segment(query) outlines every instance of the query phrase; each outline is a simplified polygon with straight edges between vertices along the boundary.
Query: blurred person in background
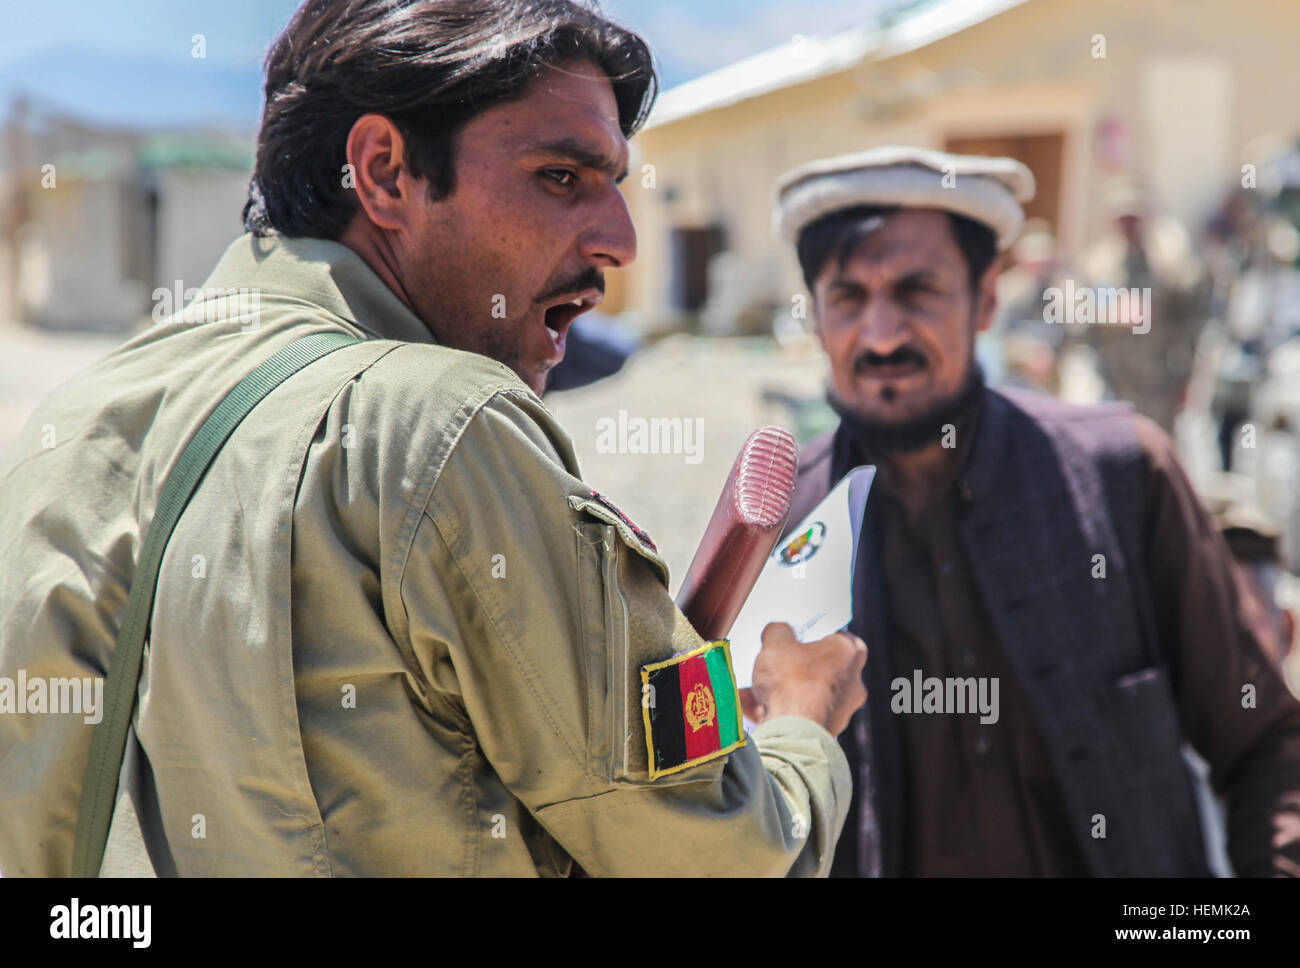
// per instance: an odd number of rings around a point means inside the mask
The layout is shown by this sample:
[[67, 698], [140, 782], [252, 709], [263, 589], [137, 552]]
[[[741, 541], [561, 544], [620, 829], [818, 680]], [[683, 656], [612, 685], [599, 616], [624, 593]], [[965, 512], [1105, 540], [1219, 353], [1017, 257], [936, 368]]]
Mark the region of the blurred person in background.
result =
[[1257, 298], [1255, 265], [1262, 249], [1264, 221], [1257, 206], [1254, 190], [1238, 188], [1230, 193], [1206, 222], [1202, 246], [1207, 274], [1207, 324], [1201, 334], [1189, 382], [1188, 406], [1206, 408], [1216, 427], [1220, 470], [1233, 471], [1233, 456], [1239, 428], [1249, 418], [1254, 389], [1264, 376], [1268, 351], [1264, 322]]
[[[857, 779], [851, 817], [838, 848], [834, 873], [867, 875], [1206, 875], [1212, 868], [1184, 742], [1208, 762], [1212, 787], [1227, 803], [1228, 853], [1238, 875], [1300, 875], [1300, 705], [1283, 683], [1262, 613], [1243, 600], [1232, 555], [1183, 473], [1169, 436], [1125, 402], [1079, 407], [1037, 393], [985, 387], [972, 347], [997, 313], [997, 256], [1016, 240], [1034, 181], [1020, 162], [897, 147], [817, 161], [788, 173], [778, 182], [777, 226], [796, 250], [831, 371], [830, 401], [841, 419], [836, 431], [804, 447], [791, 522], [801, 520], [853, 466], [878, 466], [858, 545], [851, 629], [869, 643], [868, 703], [841, 737]], [[916, 681], [998, 685], [997, 716], [899, 703]]]
[[1164, 431], [1171, 432], [1191, 371], [1195, 345], [1205, 319], [1206, 275], [1194, 251], [1188, 231], [1171, 215], [1153, 213], [1148, 195], [1136, 184], [1128, 180], [1110, 186], [1107, 202], [1113, 220], [1109, 229], [1086, 253], [1083, 264], [1087, 284], [1096, 289], [1122, 288], [1132, 293], [1150, 292], [1150, 330], [1139, 333], [1132, 332], [1133, 319], [1088, 326], [1088, 334], [1100, 357], [1103, 376], [1115, 398], [1133, 403], [1138, 412], [1153, 419]]
[[545, 393], [581, 388], [602, 380], [620, 371], [639, 346], [637, 339], [623, 332], [610, 317], [598, 311], [592, 311], [575, 319], [569, 328], [563, 359], [548, 373]]
[[1056, 240], [1049, 223], [1042, 219], [1029, 219], [1020, 237], [1010, 249], [1010, 265], [999, 274], [997, 286], [998, 310], [992, 333], [1001, 343], [1003, 367], [1002, 383], [1056, 394], [1059, 388], [1058, 362], [1066, 342], [1075, 332], [1071, 327], [1044, 325], [1044, 292], [1050, 287], [1060, 285], [1063, 270], [1058, 260]]
[[1241, 574], [1243, 607], [1259, 610], [1252, 624], [1258, 628], [1269, 653], [1279, 666], [1286, 668], [1294, 645], [1295, 625], [1294, 615], [1286, 603], [1279, 600], [1278, 587], [1282, 570], [1279, 563], [1277, 529], [1251, 506], [1232, 501], [1221, 509], [1211, 508]]
[[[1220, 470], [1233, 473], [1238, 485], [1280, 531], [1279, 554], [1289, 571], [1300, 572], [1300, 379], [1300, 190], [1300, 147], [1292, 143], [1260, 168], [1257, 189], [1233, 189], [1206, 228], [1208, 259], [1215, 280], [1211, 322], [1201, 339], [1189, 402], [1217, 431]], [[1190, 431], [1199, 421], [1192, 419], [1183, 430]], [[1189, 447], [1197, 446], [1189, 435]]]

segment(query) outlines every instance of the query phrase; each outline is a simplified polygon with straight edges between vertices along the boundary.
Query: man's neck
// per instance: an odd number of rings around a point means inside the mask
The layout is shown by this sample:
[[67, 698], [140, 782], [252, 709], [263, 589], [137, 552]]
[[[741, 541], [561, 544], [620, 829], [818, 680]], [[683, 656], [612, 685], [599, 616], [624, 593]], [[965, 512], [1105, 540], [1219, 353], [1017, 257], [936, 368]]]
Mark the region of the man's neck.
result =
[[961, 451], [937, 443], [919, 451], [891, 454], [881, 458], [879, 467], [884, 485], [904, 506], [913, 520], [919, 517], [923, 510], [939, 497], [942, 491], [958, 472], [957, 464]]
[[388, 236], [377, 232], [362, 216], [353, 219], [337, 240], [357, 253], [365, 263], [406, 306], [412, 313], [419, 314], [396, 273], [397, 260]]
[[[942, 495], [960, 473], [970, 449], [984, 398], [983, 375], [977, 365], [966, 388], [959, 397], [917, 423], [913, 429], [929, 438], [918, 442], [923, 446], [899, 444], [897, 432], [883, 432], [878, 428], [862, 421], [831, 397], [831, 404], [841, 418], [842, 432], [846, 434], [856, 462], [873, 462], [879, 469], [882, 486], [904, 504], [913, 518]], [[910, 428], [903, 438], [914, 437]]]

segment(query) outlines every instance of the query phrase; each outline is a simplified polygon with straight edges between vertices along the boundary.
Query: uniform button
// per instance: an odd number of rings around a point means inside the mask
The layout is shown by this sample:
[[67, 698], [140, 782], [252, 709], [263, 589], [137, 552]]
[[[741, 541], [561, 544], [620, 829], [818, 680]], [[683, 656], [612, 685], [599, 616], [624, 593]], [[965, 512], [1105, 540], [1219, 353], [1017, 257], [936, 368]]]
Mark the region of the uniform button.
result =
[[940, 565], [939, 570], [941, 575], [946, 576], [950, 575], [952, 570], [951, 562], [943, 561]]
[[969, 668], [974, 666], [976, 661], [976, 657], [973, 651], [968, 648], [966, 648], [961, 651], [960, 657], [963, 665]]
[[973, 498], [973, 491], [967, 478], [963, 476], [959, 481], [958, 490], [960, 498], [965, 502], [970, 502]]
[[991, 748], [991, 742], [986, 733], [982, 732], [977, 735], [974, 743], [974, 747], [976, 752], [981, 755], [987, 755]]

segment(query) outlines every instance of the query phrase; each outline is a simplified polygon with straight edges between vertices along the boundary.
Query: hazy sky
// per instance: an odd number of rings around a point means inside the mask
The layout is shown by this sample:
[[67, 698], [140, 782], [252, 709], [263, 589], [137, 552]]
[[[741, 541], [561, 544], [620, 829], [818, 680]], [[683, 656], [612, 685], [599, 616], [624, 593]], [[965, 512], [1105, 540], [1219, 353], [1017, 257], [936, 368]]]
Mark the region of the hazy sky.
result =
[[[256, 122], [258, 107], [257, 75], [267, 45], [299, 3], [295, 0], [0, 0], [6, 30], [0, 33], [0, 98], [7, 102], [19, 87], [82, 114], [125, 123], [182, 123], [188, 105], [215, 122]], [[875, 11], [898, 4], [898, 0], [604, 0], [605, 11], [646, 35], [659, 59], [665, 88], [789, 39], [793, 34], [818, 35], [861, 23]], [[191, 37], [203, 34], [207, 54], [201, 61], [191, 57]]]

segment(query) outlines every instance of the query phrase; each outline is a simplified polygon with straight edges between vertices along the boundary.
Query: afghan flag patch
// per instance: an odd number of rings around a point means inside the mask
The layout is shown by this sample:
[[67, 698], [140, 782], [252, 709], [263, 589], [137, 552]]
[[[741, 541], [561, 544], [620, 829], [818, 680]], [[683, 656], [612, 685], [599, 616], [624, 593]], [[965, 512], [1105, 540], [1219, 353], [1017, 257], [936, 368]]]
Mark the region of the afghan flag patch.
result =
[[650, 779], [678, 772], [724, 755], [744, 745], [745, 738], [728, 641], [720, 640], [660, 662], [641, 667], [644, 700], [642, 704], [646, 730]]

